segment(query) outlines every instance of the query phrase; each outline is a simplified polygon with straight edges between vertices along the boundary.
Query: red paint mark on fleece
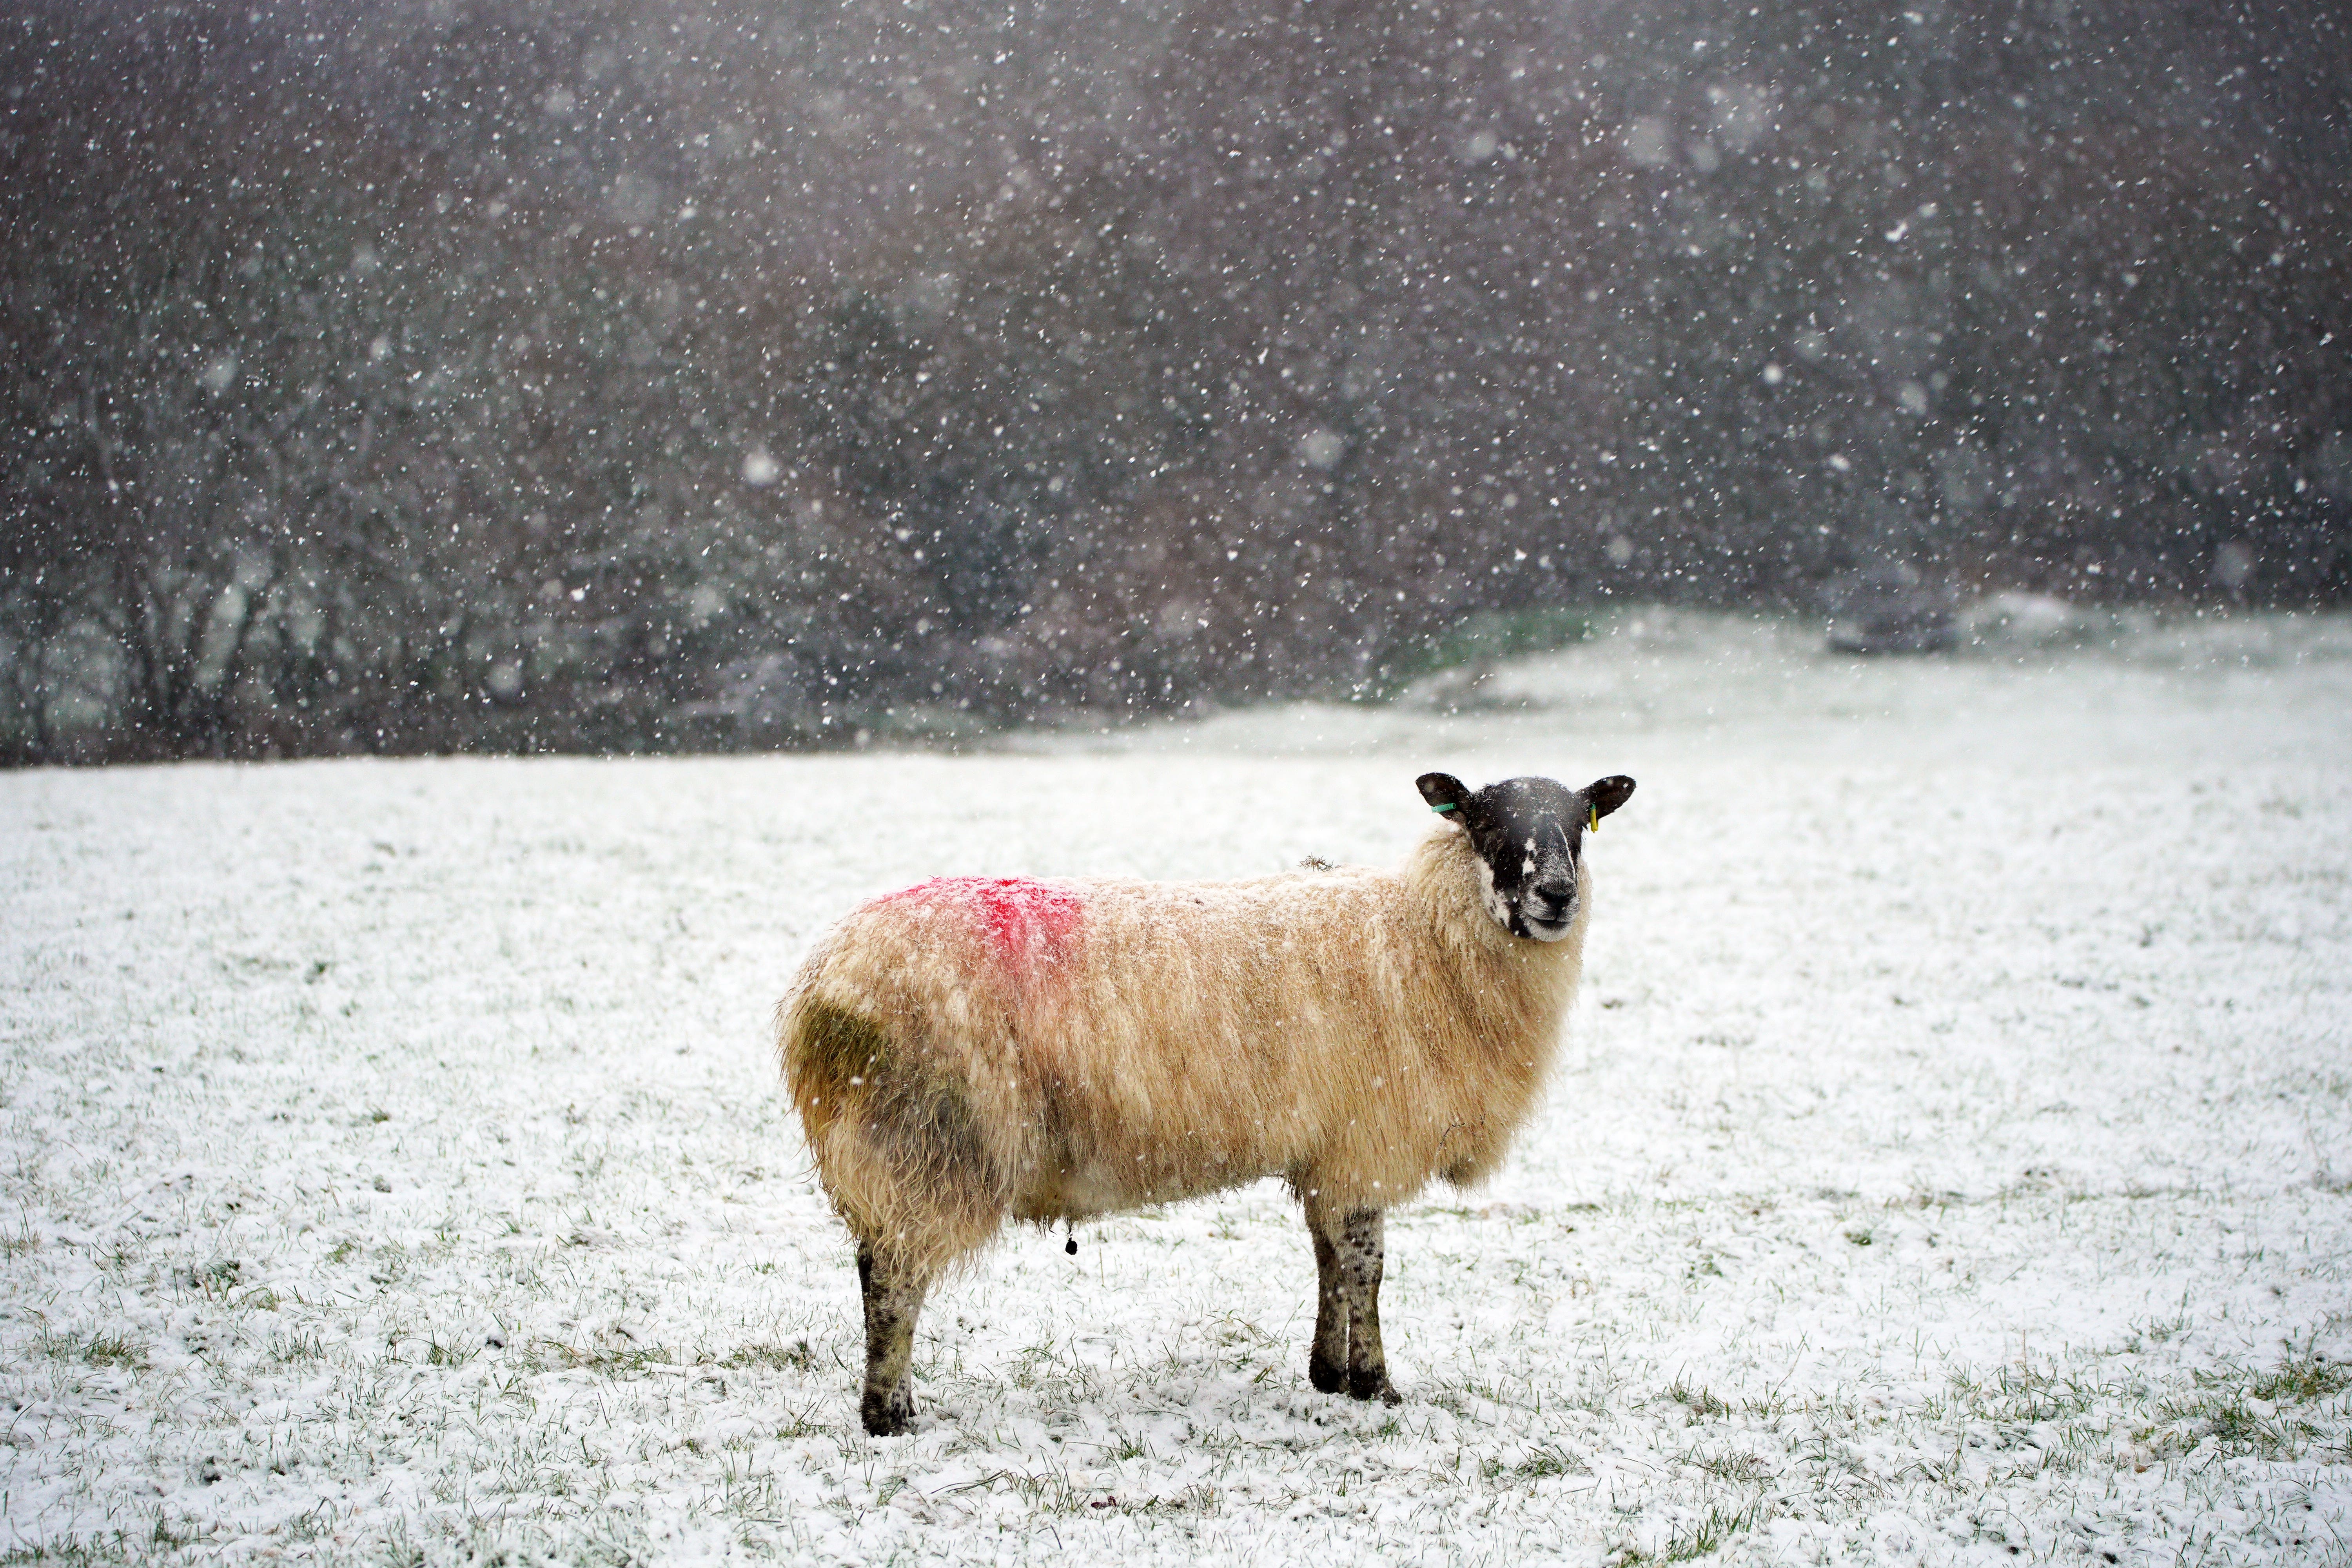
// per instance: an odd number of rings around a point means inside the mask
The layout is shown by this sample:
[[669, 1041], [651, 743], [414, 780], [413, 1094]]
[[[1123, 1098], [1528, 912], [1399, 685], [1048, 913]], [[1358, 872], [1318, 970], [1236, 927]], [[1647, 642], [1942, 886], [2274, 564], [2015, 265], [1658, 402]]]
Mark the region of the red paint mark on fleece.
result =
[[957, 877], [936, 879], [887, 896], [887, 901], [919, 901], [965, 910], [988, 938], [992, 953], [1000, 961], [1023, 967], [1038, 957], [1058, 957], [1068, 945], [1083, 916], [1084, 900], [1071, 889], [1027, 879]]

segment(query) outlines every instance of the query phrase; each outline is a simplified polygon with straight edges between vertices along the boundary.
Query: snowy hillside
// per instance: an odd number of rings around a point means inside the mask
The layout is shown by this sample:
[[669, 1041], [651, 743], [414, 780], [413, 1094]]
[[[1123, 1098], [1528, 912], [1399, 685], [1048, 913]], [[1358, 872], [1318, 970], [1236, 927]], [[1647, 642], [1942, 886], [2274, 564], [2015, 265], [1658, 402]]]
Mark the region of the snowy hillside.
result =
[[[635, 762], [450, 760], [0, 774], [0, 1551], [140, 1558], [701, 1560], [1057, 1562], [2352, 1562], [2352, 620], [2281, 617], [2065, 628], [2014, 616], [1956, 658], [1861, 663], [1820, 654], [1817, 627], [1648, 612], [1560, 654], [1433, 678], [1386, 708], [1276, 708], [966, 757], [870, 754]], [[1402, 1407], [1364, 1407], [1306, 1385], [1314, 1268], [1295, 1209], [1272, 1184], [1080, 1229], [1078, 1248], [1022, 1231], [932, 1300], [918, 1339], [916, 1435], [872, 1442], [857, 1429], [856, 1283], [774, 1082], [767, 1014], [806, 942], [859, 898], [935, 873], [1254, 875], [1303, 858], [1385, 861], [1430, 826], [1411, 780], [1440, 766], [1466, 777], [1635, 775], [1641, 791], [1590, 846], [1599, 898], [1585, 987], [1546, 1110], [1490, 1188], [1433, 1192], [1391, 1215], [1384, 1319]]]

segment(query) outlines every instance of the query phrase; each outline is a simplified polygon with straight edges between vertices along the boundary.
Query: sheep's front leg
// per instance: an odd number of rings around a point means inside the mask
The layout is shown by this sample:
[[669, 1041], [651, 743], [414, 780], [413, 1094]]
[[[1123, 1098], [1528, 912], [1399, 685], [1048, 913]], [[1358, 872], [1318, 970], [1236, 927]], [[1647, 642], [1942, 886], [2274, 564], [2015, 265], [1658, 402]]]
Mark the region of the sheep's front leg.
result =
[[869, 1245], [860, 1243], [856, 1261], [864, 1305], [866, 1342], [866, 1364], [860, 1412], [866, 1432], [876, 1436], [903, 1435], [908, 1428], [915, 1410], [911, 1389], [911, 1357], [914, 1329], [925, 1292], [923, 1281], [902, 1268], [879, 1258]]
[[1310, 1202], [1307, 1216], [1318, 1266], [1318, 1305], [1316, 1332], [1309, 1364], [1310, 1383], [1322, 1393], [1344, 1390], [1355, 1398], [1398, 1404], [1402, 1397], [1389, 1381], [1379, 1319], [1378, 1296], [1383, 1271], [1383, 1212], [1365, 1207], [1333, 1214]]
[[1383, 1273], [1384, 1227], [1382, 1210], [1363, 1207], [1341, 1215], [1335, 1244], [1348, 1319], [1348, 1393], [1353, 1397], [1364, 1401], [1377, 1397], [1389, 1405], [1402, 1403], [1388, 1376], [1379, 1318], [1378, 1297]]

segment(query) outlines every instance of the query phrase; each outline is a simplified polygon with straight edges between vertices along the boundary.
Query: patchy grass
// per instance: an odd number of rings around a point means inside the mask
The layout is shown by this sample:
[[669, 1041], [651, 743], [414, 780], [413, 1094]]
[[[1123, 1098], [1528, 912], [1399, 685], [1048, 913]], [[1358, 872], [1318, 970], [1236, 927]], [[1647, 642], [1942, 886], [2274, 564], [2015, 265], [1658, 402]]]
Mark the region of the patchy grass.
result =
[[1692, 1388], [1678, 1380], [1666, 1390], [1665, 1400], [1685, 1407], [1696, 1419], [1728, 1415], [1732, 1406], [1705, 1388]]
[[85, 1336], [54, 1334], [45, 1331], [36, 1338], [36, 1348], [43, 1354], [56, 1360], [74, 1362], [95, 1367], [142, 1372], [149, 1368], [147, 1353], [128, 1337], [118, 1333], [94, 1333]]
[[767, 1345], [740, 1347], [717, 1363], [730, 1370], [756, 1368], [807, 1373], [815, 1363], [814, 1354], [807, 1339], [799, 1339], [788, 1347]]
[[2347, 1436], [2347, 1409], [2323, 1407], [2352, 1384], [2352, 1367], [2307, 1358], [2294, 1360], [2266, 1371], [2230, 1368], [2193, 1371], [2188, 1388], [2162, 1398], [2154, 1405], [2158, 1423], [2142, 1429], [2142, 1438], [2159, 1452], [2188, 1452], [2208, 1441], [2223, 1456], [2251, 1455], [2268, 1459], [2294, 1459], [2315, 1448], [2341, 1447]]
[[[1776, 633], [1680, 616], [1603, 617], [1588, 640], [1493, 675], [1458, 705], [1272, 710], [1033, 755], [412, 762], [0, 774], [0, 1374], [7, 1522], [21, 1559], [186, 1563], [278, 1554], [325, 1563], [1332, 1562], [2206, 1563], [2299, 1568], [2352, 1540], [2352, 1215], [2341, 1189], [2352, 1111], [2336, 1021], [2352, 1013], [2352, 916], [2339, 868], [2351, 860], [2352, 655], [2301, 622], [2272, 627], [2294, 657], [2132, 663], [2077, 650], [2053, 666], [1823, 660]], [[1402, 1405], [1360, 1405], [1306, 1385], [1315, 1273], [1293, 1199], [1273, 1182], [1084, 1226], [1073, 1258], [1057, 1235], [1016, 1228], [929, 1302], [917, 1330], [915, 1431], [872, 1441], [856, 1417], [863, 1351], [851, 1259], [774, 1079], [771, 1010], [798, 955], [840, 910], [928, 874], [1255, 876], [1300, 860], [1393, 861], [1426, 824], [1410, 776], [1441, 764], [1472, 774], [1630, 773], [1642, 792], [1588, 844], [1598, 890], [1586, 984], [1547, 1098], [1487, 1189], [1435, 1192], [1391, 1215], [1382, 1318]]]
[[1664, 1545], [1653, 1552], [1632, 1546], [1622, 1547], [1608, 1559], [1619, 1568], [1644, 1568], [1649, 1565], [1687, 1562], [1717, 1553], [1739, 1536], [1763, 1527], [1771, 1515], [1761, 1499], [1743, 1504], [1709, 1506], [1696, 1520], [1675, 1527]]

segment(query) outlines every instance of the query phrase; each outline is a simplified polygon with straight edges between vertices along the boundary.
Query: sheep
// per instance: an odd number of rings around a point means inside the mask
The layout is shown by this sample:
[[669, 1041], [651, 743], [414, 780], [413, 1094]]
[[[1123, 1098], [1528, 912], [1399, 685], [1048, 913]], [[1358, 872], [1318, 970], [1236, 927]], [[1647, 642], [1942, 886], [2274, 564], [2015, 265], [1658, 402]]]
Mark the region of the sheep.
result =
[[778, 1054], [823, 1186], [854, 1238], [867, 1342], [860, 1418], [870, 1435], [903, 1434], [914, 1413], [909, 1368], [915, 1321], [929, 1287], [1013, 1219], [1047, 1226], [1213, 1192], [1278, 1174], [1301, 1201], [1319, 1277], [1308, 1376], [1316, 1390], [1395, 1404], [1378, 1321], [1385, 1212], [1439, 1177], [1465, 1186], [1493, 1171], [1536, 1101], [1578, 980], [1591, 903], [1581, 837], [1631, 796], [1633, 780], [1612, 775], [1574, 792], [1547, 778], [1517, 777], [1472, 792], [1452, 774], [1431, 773], [1416, 785], [1443, 821], [1395, 871], [1340, 867], [1229, 882], [940, 878], [866, 902], [817, 942], [777, 1008]]

